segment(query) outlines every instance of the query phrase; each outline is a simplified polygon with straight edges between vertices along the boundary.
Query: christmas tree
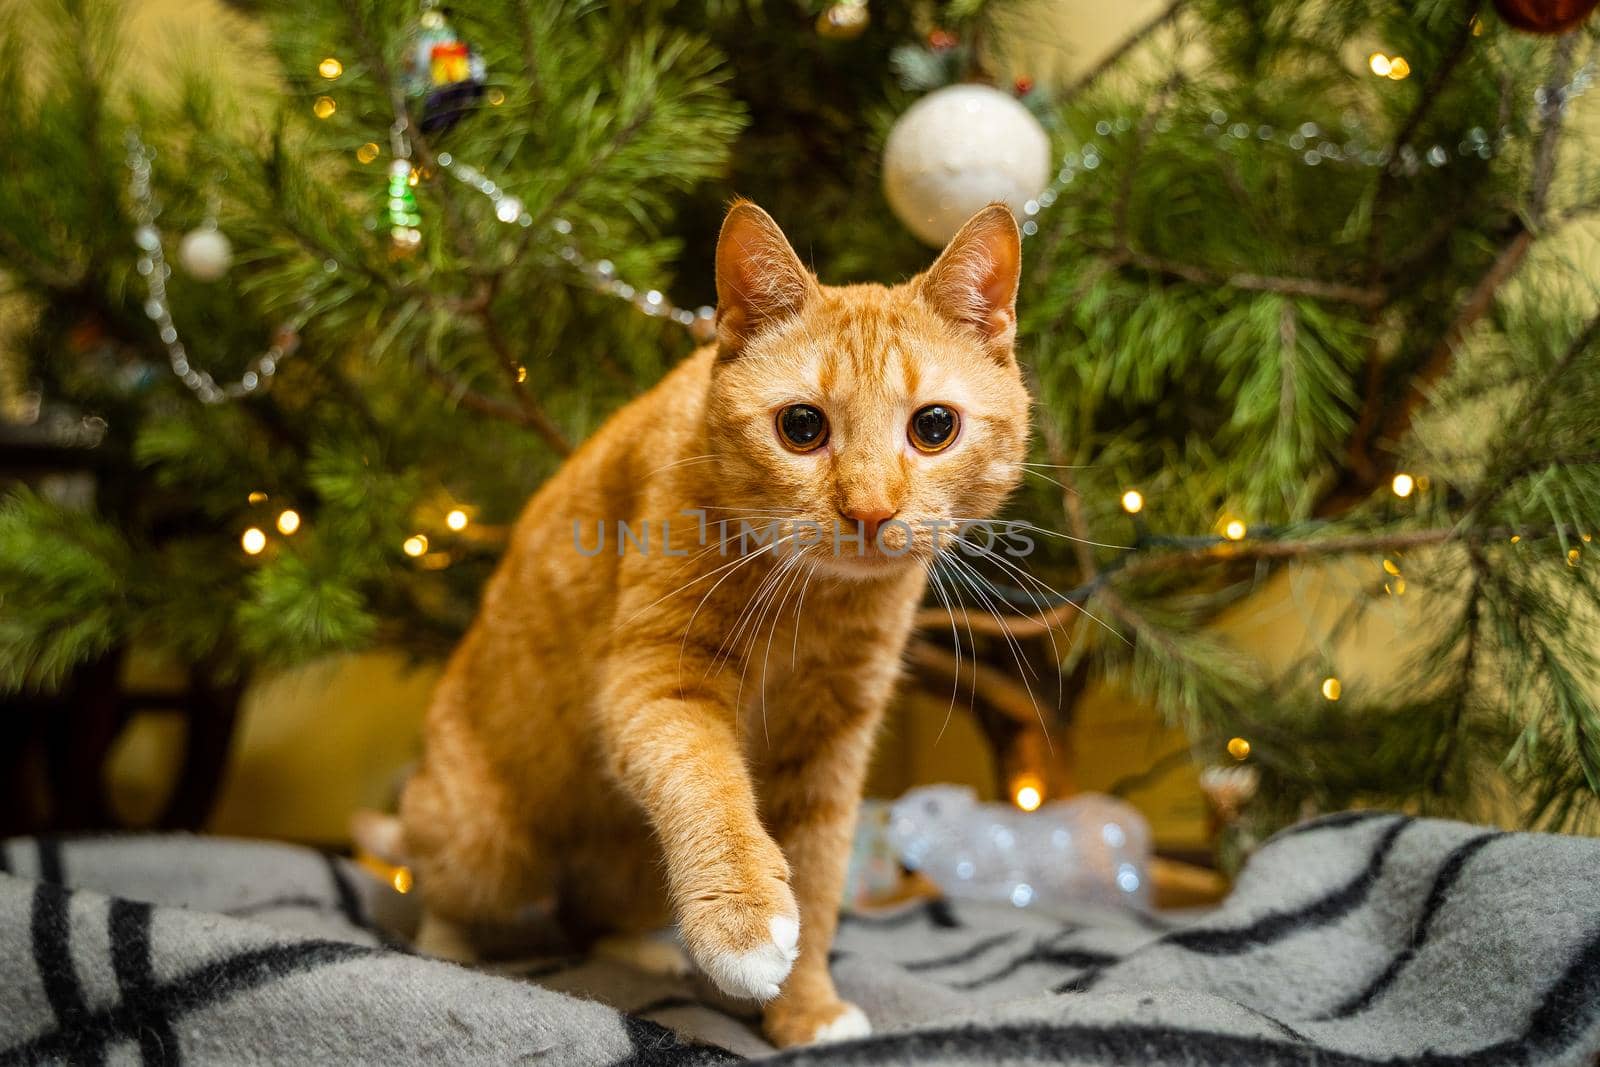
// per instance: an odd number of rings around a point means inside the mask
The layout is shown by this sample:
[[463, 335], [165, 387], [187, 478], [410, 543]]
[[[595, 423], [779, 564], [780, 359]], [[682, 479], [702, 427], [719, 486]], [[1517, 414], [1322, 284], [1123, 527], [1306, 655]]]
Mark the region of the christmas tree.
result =
[[[1185, 728], [1197, 763], [1248, 761], [1258, 779], [1244, 830], [1258, 833], [1309, 812], [1380, 803], [1486, 818], [1485, 771], [1509, 774], [1528, 824], [1590, 826], [1600, 785], [1600, 679], [1587, 627], [1600, 603], [1590, 538], [1600, 527], [1599, 321], [1582, 273], [1543, 249], [1600, 204], [1577, 117], [1592, 67], [1592, 33], [1539, 21], [1542, 7], [1443, 2], [1173, 3], [1079, 79], [1037, 86], [993, 42], [1024, 10], [960, 0], [913, 9], [877, 3], [642, 4], [309, 2], [268, 21], [278, 81], [267, 102], [232, 99], [198, 70], [172, 95], [130, 89], [118, 75], [117, 5], [83, 1], [13, 13], [4, 31], [0, 251], [31, 326], [12, 374], [94, 452], [94, 504], [18, 488], [0, 506], [0, 688], [48, 691], [130, 642], [165, 649], [217, 684], [333, 652], [386, 643], [437, 655], [461, 632], [519, 505], [603, 417], [707, 336], [715, 223], [734, 192], [770, 207], [825, 281], [892, 280], [925, 266], [930, 254], [898, 218], [917, 191], [882, 187], [881, 148], [917, 96], [956, 81], [984, 84], [1037, 116], [1052, 160], [1037, 189], [1014, 203], [1027, 233], [1019, 347], [1039, 399], [1033, 476], [1012, 509], [1041, 533], [1024, 566], [942, 565], [913, 653], [919, 686], [1002, 712], [995, 739], [1026, 750], [1067, 722], [1088, 681], [1107, 678]], [[1363, 587], [1286, 669], [1271, 669], [1211, 625], [1277, 575], [1311, 573], [1328, 559], [1367, 569]], [[1373, 612], [1422, 596], [1428, 623], [1383, 686], [1344, 687], [1328, 648]], [[952, 151], [976, 131], [936, 126], [918, 150]]]

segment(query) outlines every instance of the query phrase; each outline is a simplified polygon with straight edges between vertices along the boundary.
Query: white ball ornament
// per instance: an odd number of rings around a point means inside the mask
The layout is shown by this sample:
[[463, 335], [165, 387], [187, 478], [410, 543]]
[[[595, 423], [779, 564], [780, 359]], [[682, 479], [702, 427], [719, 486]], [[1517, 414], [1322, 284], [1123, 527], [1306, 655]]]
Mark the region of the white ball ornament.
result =
[[179, 243], [178, 254], [179, 262], [187, 274], [202, 282], [213, 282], [224, 276], [231, 266], [232, 256], [231, 243], [226, 236], [213, 226], [203, 226], [185, 234]]
[[933, 246], [943, 246], [972, 214], [993, 201], [1005, 202], [1016, 214], [1047, 185], [1052, 158], [1048, 133], [1032, 113], [1011, 95], [985, 85], [961, 84], [940, 89], [919, 100], [898, 119], [889, 133], [884, 152], [884, 184], [886, 196], [897, 217], [919, 238]]

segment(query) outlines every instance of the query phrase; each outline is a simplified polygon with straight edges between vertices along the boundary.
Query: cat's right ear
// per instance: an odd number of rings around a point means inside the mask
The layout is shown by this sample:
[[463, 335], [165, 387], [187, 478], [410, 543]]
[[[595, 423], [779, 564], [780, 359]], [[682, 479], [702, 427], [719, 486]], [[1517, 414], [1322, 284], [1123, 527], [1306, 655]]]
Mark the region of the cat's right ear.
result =
[[763, 210], [748, 200], [737, 200], [730, 208], [720, 232], [716, 256], [716, 285], [718, 300], [716, 315], [717, 337], [723, 356], [736, 355], [750, 338], [768, 324], [797, 313], [816, 290], [816, 281], [802, 263], [775, 221]]

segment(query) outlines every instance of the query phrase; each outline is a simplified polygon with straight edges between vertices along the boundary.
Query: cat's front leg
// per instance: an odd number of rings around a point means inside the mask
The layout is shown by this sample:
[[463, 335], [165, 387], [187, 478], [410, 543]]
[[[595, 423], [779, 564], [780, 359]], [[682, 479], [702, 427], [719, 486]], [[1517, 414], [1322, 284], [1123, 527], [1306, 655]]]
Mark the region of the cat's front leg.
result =
[[736, 739], [731, 697], [714, 684], [689, 688], [660, 681], [665, 673], [676, 679], [679, 672], [643, 667], [613, 673], [605, 717], [604, 744], [613, 773], [642, 806], [663, 848], [671, 901], [686, 948], [703, 971], [727, 994], [766, 1001], [776, 996], [798, 953], [800, 912], [789, 884], [790, 868], [783, 852], [760, 824], [752, 782]]
[[844, 712], [842, 718], [811, 734], [789, 738], [794, 748], [774, 753], [763, 781], [762, 793], [767, 820], [794, 869], [793, 886], [801, 910], [801, 953], [779, 997], [764, 1006], [764, 1031], [778, 1047], [866, 1036], [871, 1024], [859, 1008], [839, 998], [829, 970], [829, 956], [837, 924], [862, 788], [880, 711]]

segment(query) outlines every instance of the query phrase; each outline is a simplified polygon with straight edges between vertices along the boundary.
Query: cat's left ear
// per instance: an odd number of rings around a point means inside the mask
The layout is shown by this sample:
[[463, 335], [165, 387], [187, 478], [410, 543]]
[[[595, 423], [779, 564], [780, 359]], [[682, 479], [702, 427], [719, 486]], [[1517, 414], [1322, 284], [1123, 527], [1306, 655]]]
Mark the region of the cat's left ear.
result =
[[1020, 232], [1008, 206], [995, 202], [977, 213], [962, 227], [921, 280], [921, 294], [945, 317], [978, 333], [996, 358], [1011, 359], [1016, 330], [1016, 301], [1020, 278]]
[[775, 221], [763, 210], [749, 200], [737, 200], [730, 208], [720, 232], [716, 256], [716, 283], [718, 302], [715, 320], [719, 345], [724, 356], [737, 355], [747, 340], [765, 326], [798, 312], [817, 289], [815, 279], [802, 263]]

